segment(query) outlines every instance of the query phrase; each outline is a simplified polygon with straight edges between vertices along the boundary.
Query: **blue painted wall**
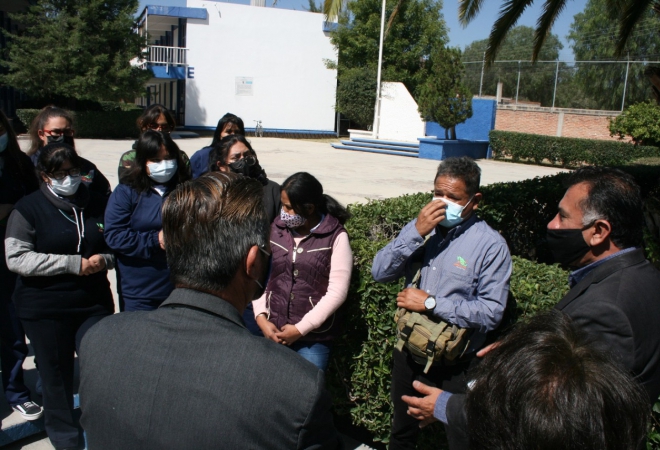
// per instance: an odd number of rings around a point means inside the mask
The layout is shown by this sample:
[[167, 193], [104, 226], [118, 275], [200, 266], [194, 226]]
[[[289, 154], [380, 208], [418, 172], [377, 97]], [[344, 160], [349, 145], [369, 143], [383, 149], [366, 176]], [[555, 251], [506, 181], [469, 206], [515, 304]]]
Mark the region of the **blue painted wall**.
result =
[[[484, 99], [473, 99], [472, 104], [473, 112], [473, 116], [465, 122], [456, 126], [456, 135], [457, 139], [466, 140], [477, 140], [488, 141], [489, 137], [489, 132], [495, 127], [496, 107], [496, 101]], [[428, 122], [426, 125], [426, 136], [436, 136], [440, 139], [445, 139], [445, 129], [435, 122]]]

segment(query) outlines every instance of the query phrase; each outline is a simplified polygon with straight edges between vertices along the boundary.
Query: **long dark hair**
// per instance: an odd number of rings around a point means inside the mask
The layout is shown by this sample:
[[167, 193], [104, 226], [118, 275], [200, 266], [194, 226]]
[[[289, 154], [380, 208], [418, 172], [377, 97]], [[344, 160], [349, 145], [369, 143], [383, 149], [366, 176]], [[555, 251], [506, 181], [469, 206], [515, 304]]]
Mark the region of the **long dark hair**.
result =
[[164, 116], [169, 126], [171, 131], [175, 129], [176, 123], [174, 118], [169, 110], [164, 106], [160, 104], [153, 104], [145, 109], [144, 111], [137, 120], [137, 125], [141, 132], [146, 130], [151, 123], [156, 123], [161, 114]]
[[27, 165], [28, 161], [25, 157], [21, 158], [22, 152], [18, 143], [16, 135], [7, 118], [1, 110], [0, 113], [0, 123], [7, 133], [8, 140], [7, 147], [4, 152], [5, 157], [5, 166], [4, 171], [11, 172], [15, 174], [21, 181], [25, 188], [26, 193], [30, 193], [38, 188], [38, 181], [33, 164]]
[[212, 145], [212, 149], [209, 155], [209, 167], [210, 171], [219, 171], [217, 162], [221, 165], [227, 165], [227, 160], [230, 150], [235, 144], [239, 142], [245, 145], [251, 153], [252, 152], [256, 157], [256, 153], [245, 136], [237, 134], [225, 136], [216, 145]]
[[330, 196], [323, 193], [323, 188], [320, 182], [312, 175], [306, 172], [298, 172], [288, 177], [281, 186], [281, 190], [286, 192], [292, 207], [297, 214], [305, 215], [304, 213], [305, 205], [313, 205], [318, 213], [331, 215], [336, 218], [343, 225], [350, 217], [350, 213], [338, 202]]
[[31, 141], [31, 145], [27, 152], [28, 156], [34, 155], [44, 145], [39, 136], [38, 132], [44, 129], [47, 123], [51, 118], [62, 117], [67, 121], [69, 126], [73, 128], [73, 117], [64, 109], [51, 105], [45, 107], [39, 112], [30, 125], [29, 134]]
[[147, 130], [141, 134], [137, 142], [136, 149], [136, 163], [133, 169], [127, 174], [126, 183], [138, 192], [146, 192], [154, 185], [146, 170], [147, 160], [153, 159], [160, 151], [161, 147], [165, 147], [170, 158], [177, 160], [177, 172], [167, 184], [168, 186], [173, 187], [190, 179], [190, 175], [182, 156], [182, 152], [167, 133], [151, 130]]
[[239, 130], [238, 134], [245, 136], [244, 124], [241, 118], [231, 113], [226, 113], [219, 121], [216, 128], [211, 145], [212, 146], [218, 145], [221, 139], [221, 134], [227, 124], [232, 124], [237, 126]]

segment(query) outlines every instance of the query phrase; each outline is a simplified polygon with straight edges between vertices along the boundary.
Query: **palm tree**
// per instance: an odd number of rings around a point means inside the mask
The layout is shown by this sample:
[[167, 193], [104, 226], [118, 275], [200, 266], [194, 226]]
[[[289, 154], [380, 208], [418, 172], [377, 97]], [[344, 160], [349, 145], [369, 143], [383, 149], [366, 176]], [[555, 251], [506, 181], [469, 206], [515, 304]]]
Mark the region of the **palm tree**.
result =
[[[336, 20], [341, 12], [345, 7], [347, 2], [352, 0], [324, 0], [323, 7], [323, 12], [325, 15], [325, 21], [330, 22]], [[384, 32], [384, 38], [387, 38], [388, 33], [398, 13], [403, 5], [407, 0], [398, 0], [396, 5], [389, 17]]]
[[[660, 0], [608, 0], [608, 6], [613, 11], [618, 11], [617, 20], [619, 28], [619, 35], [617, 40], [616, 55], [622, 55], [626, 42], [636, 24], [641, 20], [646, 12], [651, 9], [660, 15]], [[504, 0], [500, 10], [500, 14], [492, 27], [485, 56], [486, 63], [490, 65], [495, 59], [498, 50], [508, 31], [514, 27], [526, 8], [532, 4], [534, 0]], [[534, 44], [532, 60], [536, 61], [546, 37], [549, 33], [556, 19], [566, 6], [567, 0], [545, 0], [542, 15], [538, 18], [534, 38]], [[484, 0], [459, 0], [459, 19], [464, 26], [477, 16]], [[327, 2], [340, 0], [325, 0]]]

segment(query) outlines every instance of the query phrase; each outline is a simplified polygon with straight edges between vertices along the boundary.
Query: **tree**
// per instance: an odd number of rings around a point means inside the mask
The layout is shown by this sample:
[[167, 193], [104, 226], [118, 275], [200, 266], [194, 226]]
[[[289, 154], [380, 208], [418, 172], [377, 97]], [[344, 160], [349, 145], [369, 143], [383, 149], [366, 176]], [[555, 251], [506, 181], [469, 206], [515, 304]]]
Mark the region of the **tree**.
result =
[[[329, 67], [336, 68], [338, 76], [337, 99], [337, 110], [365, 127], [372, 123], [373, 113], [368, 117], [364, 114], [355, 115], [355, 111], [374, 107], [376, 98], [376, 80], [380, 27], [380, 0], [355, 0], [348, 4], [348, 11], [342, 14], [338, 28], [332, 33], [331, 40], [338, 53], [338, 61], [328, 62]], [[435, 48], [444, 46], [447, 40], [447, 34], [445, 24], [441, 14], [441, 2], [432, 0], [409, 0], [401, 5], [395, 0], [389, 0], [387, 4], [387, 14], [400, 5], [399, 12], [391, 26], [390, 32], [384, 42], [383, 50], [382, 81], [402, 82], [414, 97], [418, 87], [425, 79], [423, 63]], [[359, 91], [359, 96], [352, 94]]]
[[[612, 13], [610, 19], [605, 26], [613, 23], [617, 25], [615, 56], [623, 56], [627, 40], [638, 23], [643, 20], [648, 12], [660, 13], [660, 0], [606, 0], [607, 6]], [[507, 34], [515, 25], [527, 7], [532, 4], [534, 0], [505, 0], [501, 8], [499, 16], [492, 27], [488, 42], [485, 59], [489, 65], [493, 62]], [[567, 0], [545, 0], [543, 11], [537, 22], [537, 27], [534, 34], [533, 53], [533, 61], [537, 60], [544, 42], [550, 31], [556, 19], [565, 7]], [[459, 19], [466, 26], [479, 12], [484, 0], [459, 0]]]
[[[307, 8], [303, 7], [304, 10], [315, 13], [319, 13], [323, 12], [322, 7], [322, 6], [317, 5], [315, 1], [313, 0], [308, 0], [308, 6]], [[275, 0], [273, 4], [274, 5], [276, 4], [276, 0]]]
[[[630, 64], [626, 83], [626, 63], [622, 62], [617, 64], [607, 63], [591, 63], [577, 64], [576, 81], [585, 93], [595, 101], [598, 108], [616, 110], [621, 108], [625, 82], [626, 103], [637, 103], [652, 98], [650, 83], [644, 75], [645, 64]], [[568, 37], [577, 60], [592, 61], [616, 61], [616, 26], [612, 25], [612, 11], [608, 9], [608, 0], [589, 0], [583, 12], [575, 15]], [[627, 57], [633, 60], [657, 59], [660, 52], [660, 16], [649, 11], [643, 17], [642, 27], [630, 34], [624, 49]]]
[[[514, 61], [509, 63], [496, 63], [487, 68], [484, 73], [482, 91], [490, 95], [495, 95], [498, 81], [503, 83], [503, 93], [505, 97], [515, 98], [517, 89], [519, 98], [539, 102], [544, 106], [552, 106], [555, 72], [555, 65], [531, 64], [533, 35], [534, 31], [531, 27], [519, 26], [511, 30], [502, 44], [498, 56], [498, 60], [509, 61]], [[556, 60], [563, 46], [556, 35], [551, 34], [546, 40], [539, 56], [541, 60]], [[463, 61], [482, 61], [484, 53], [487, 49], [488, 39], [473, 42], [467, 46], [463, 54]], [[473, 93], [478, 93], [481, 82], [481, 70], [482, 64], [469, 64], [470, 71], [465, 83]], [[520, 81], [518, 90], [518, 75], [520, 69]]]
[[98, 101], [132, 99], [142, 94], [145, 82], [152, 76], [151, 72], [131, 66], [130, 61], [134, 58], [142, 56], [142, 50], [146, 45], [146, 40], [135, 32], [135, 15], [139, 0], [41, 0], [24, 12], [11, 15], [12, 19], [20, 24], [22, 30], [15, 34], [4, 32], [11, 38], [7, 61], [3, 63], [10, 71], [0, 81], [36, 98], [45, 98], [57, 96]]
[[417, 98], [419, 111], [424, 120], [436, 122], [445, 128], [445, 139], [456, 139], [455, 126], [465, 121], [472, 116], [472, 95], [470, 91], [462, 82], [462, 77], [464, 73], [460, 50], [454, 48], [438, 47], [433, 52], [427, 62], [428, 66], [428, 78], [421, 84]]

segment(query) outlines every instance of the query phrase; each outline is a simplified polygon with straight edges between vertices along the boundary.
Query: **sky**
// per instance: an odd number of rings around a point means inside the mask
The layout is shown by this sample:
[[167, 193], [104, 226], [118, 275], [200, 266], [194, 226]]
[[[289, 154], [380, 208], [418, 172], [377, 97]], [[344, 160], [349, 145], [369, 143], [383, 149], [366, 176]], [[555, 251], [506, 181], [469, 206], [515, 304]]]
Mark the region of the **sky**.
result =
[[[504, 1], [483, 0], [482, 9], [475, 19], [465, 29], [458, 23], [458, 0], [444, 0], [443, 5], [443, 13], [449, 32], [450, 46], [460, 47], [462, 50], [467, 45], [476, 40], [486, 39], [498, 14], [499, 7]], [[574, 15], [584, 10], [587, 0], [572, 0], [566, 3], [566, 7], [562, 13], [557, 19], [552, 30], [554, 34], [558, 35], [564, 47], [559, 56], [560, 60], [573, 60], [573, 54], [566, 39]], [[519, 21], [517, 25], [535, 26], [536, 19], [540, 16], [543, 0], [536, 0], [533, 5], [528, 8]], [[186, 0], [140, 0], [140, 6], [138, 12], [142, 11], [145, 6], [149, 4], [167, 6], [185, 6]], [[308, 0], [278, 0], [276, 7], [281, 8], [302, 10], [308, 6]], [[233, 0], [230, 2], [249, 4], [249, 0]], [[267, 7], [272, 5], [272, 0], [266, 0]], [[316, 0], [318, 4], [322, 0]]]

